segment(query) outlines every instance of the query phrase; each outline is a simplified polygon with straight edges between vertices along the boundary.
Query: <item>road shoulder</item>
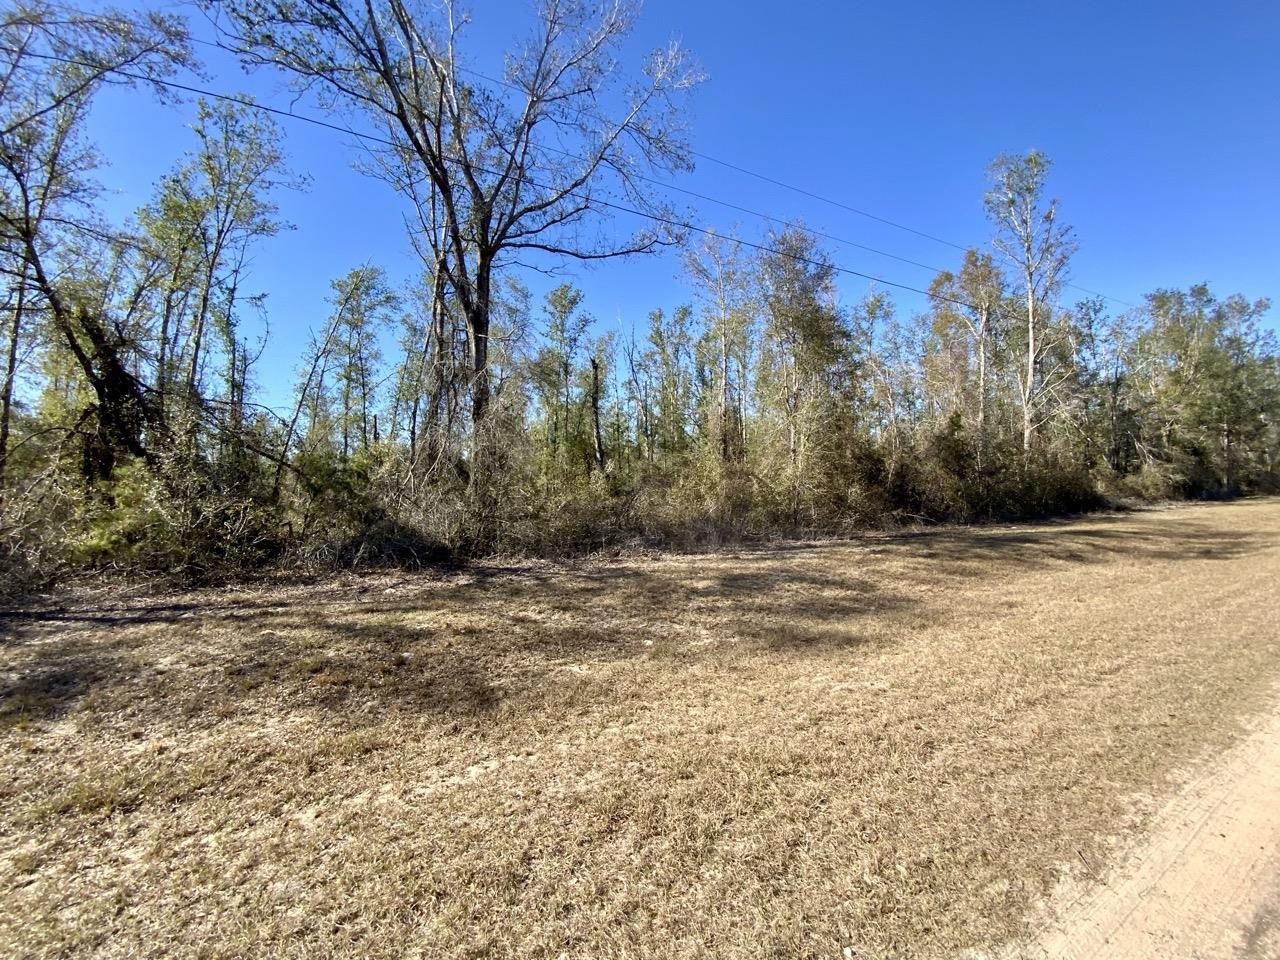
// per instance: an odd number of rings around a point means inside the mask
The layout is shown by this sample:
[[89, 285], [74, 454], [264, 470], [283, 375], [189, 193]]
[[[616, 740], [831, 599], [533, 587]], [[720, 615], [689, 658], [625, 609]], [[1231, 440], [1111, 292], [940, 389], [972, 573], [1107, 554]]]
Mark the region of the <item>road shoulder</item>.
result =
[[1055, 918], [1034, 942], [1013, 948], [1005, 957], [1026, 960], [1269, 960], [1280, 957], [1280, 702], [1273, 701], [1272, 709], [1253, 720], [1245, 737], [1222, 755], [1205, 763], [1154, 817], [1148, 829], [1103, 881], [1090, 884], [1064, 884], [1047, 910]]

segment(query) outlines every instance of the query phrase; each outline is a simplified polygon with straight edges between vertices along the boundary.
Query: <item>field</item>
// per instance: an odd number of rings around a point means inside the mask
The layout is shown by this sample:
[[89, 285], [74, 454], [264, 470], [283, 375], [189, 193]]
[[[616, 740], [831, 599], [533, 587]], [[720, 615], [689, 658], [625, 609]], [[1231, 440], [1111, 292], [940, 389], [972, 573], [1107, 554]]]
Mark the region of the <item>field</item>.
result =
[[1280, 500], [1248, 500], [1022, 527], [958, 528], [698, 555], [549, 564], [484, 564], [449, 572], [349, 577], [152, 597], [100, 590], [6, 617], [0, 648], [0, 956], [585, 958], [952, 957], [1018, 940], [1056, 880], [1104, 877], [1119, 839], [1177, 787], [1189, 764], [1229, 744], [1243, 719], [1268, 703], [1280, 674]]

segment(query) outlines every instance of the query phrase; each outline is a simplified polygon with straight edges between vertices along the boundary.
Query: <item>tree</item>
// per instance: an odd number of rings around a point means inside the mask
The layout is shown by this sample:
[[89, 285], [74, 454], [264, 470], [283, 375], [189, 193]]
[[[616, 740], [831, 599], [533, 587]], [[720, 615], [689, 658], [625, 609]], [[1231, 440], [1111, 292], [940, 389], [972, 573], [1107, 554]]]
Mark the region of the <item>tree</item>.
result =
[[533, 360], [533, 380], [543, 411], [545, 441], [552, 463], [562, 467], [565, 459], [581, 441], [574, 391], [580, 347], [591, 318], [579, 309], [583, 299], [582, 291], [565, 282], [548, 292], [544, 302], [545, 326], [543, 334], [544, 344]]
[[930, 332], [925, 315], [916, 315], [903, 321], [896, 316], [892, 302], [881, 296], [875, 304], [879, 322], [874, 325], [874, 345], [870, 374], [873, 396], [873, 409], [877, 423], [875, 433], [888, 467], [888, 483], [893, 483], [897, 469], [911, 452], [917, 428], [924, 419], [927, 346]]
[[1212, 490], [1236, 492], [1245, 480], [1252, 486], [1272, 470], [1275, 415], [1280, 402], [1277, 377], [1280, 349], [1273, 334], [1260, 329], [1259, 320], [1269, 307], [1267, 300], [1251, 302], [1238, 295], [1218, 301], [1202, 283], [1187, 290], [1159, 290], [1147, 297], [1148, 328], [1136, 339], [1134, 363], [1139, 414], [1143, 420], [1141, 449], [1148, 464], [1170, 471], [1174, 482], [1191, 494]]
[[588, 393], [591, 421], [592, 447], [591, 467], [604, 474], [609, 470], [609, 464], [605, 433], [602, 424], [602, 406], [606, 395], [608, 379], [612, 367], [613, 341], [611, 334], [596, 339], [592, 344], [589, 357], [590, 377]]
[[1057, 291], [1076, 247], [1071, 228], [1057, 221], [1057, 201], [1044, 199], [1051, 159], [1034, 150], [1024, 156], [1001, 155], [992, 162], [989, 173], [992, 185], [985, 198], [986, 209], [997, 230], [992, 244], [1017, 270], [1025, 309], [1023, 363], [1017, 377], [1022, 414], [1022, 439], [1024, 454], [1031, 451], [1037, 429], [1042, 425], [1041, 397], [1053, 387], [1043, 377], [1044, 358], [1055, 344], [1047, 331], [1052, 298]]
[[588, 260], [648, 251], [677, 239], [661, 222], [623, 238], [591, 227], [609, 216], [607, 196], [619, 196], [630, 205], [662, 215], [663, 207], [636, 176], [646, 169], [677, 171], [690, 166], [681, 128], [680, 98], [702, 78], [676, 43], [650, 56], [640, 81], [615, 98], [607, 93], [620, 76], [613, 57], [633, 21], [632, 7], [620, 0], [598, 6], [575, 0], [545, 0], [538, 6], [534, 34], [507, 57], [502, 92], [484, 85], [461, 58], [465, 18], [451, 0], [438, 4], [399, 0], [208, 0], [230, 43], [251, 64], [271, 64], [290, 73], [303, 86], [318, 85], [327, 106], [358, 111], [375, 122], [392, 144], [380, 153], [380, 170], [415, 204], [418, 249], [425, 254], [427, 271], [442, 278], [465, 321], [473, 428], [478, 430], [490, 403], [489, 349], [495, 272], [504, 265], [538, 253]]
[[1000, 309], [1005, 298], [1005, 280], [991, 255], [971, 249], [966, 251], [959, 275], [945, 272], [936, 277], [929, 289], [939, 321], [944, 324], [959, 324], [966, 334], [968, 355], [972, 355], [976, 382], [973, 386], [973, 421], [976, 440], [976, 461], [978, 468], [982, 468], [987, 442], [987, 423], [991, 387], [989, 381], [990, 364], [998, 334]]
[[456, 387], [461, 361], [452, 335], [453, 326], [449, 302], [442, 296], [436, 277], [427, 275], [410, 290], [409, 309], [402, 317], [401, 356], [396, 378], [390, 427], [393, 435], [398, 436], [403, 425], [408, 444], [408, 472], [412, 473], [420, 461], [434, 462], [452, 431], [457, 414]]
[[1078, 408], [1078, 443], [1085, 451], [1087, 464], [1092, 467], [1102, 463], [1117, 477], [1128, 472], [1134, 454], [1134, 438], [1137, 427], [1133, 406], [1131, 361], [1139, 325], [1134, 311], [1110, 317], [1101, 298], [1091, 298], [1076, 304], [1074, 321], [1077, 331], [1077, 373], [1074, 385]]
[[757, 299], [752, 272], [742, 253], [741, 242], [709, 233], [698, 246], [687, 250], [684, 264], [701, 301], [704, 330], [702, 341], [706, 362], [712, 372], [707, 396], [714, 400], [707, 419], [713, 430], [721, 460], [725, 463], [739, 461], [745, 456], [748, 382], [748, 372]]
[[[159, 80], [190, 59], [181, 21], [161, 14], [138, 16], [111, 9], [93, 13], [69, 12], [51, 3], [36, 2], [16, 9], [0, 20], [0, 265], [16, 293], [10, 320], [3, 404], [0, 408], [0, 472], [6, 463], [18, 345], [28, 316], [37, 310], [47, 319], [52, 333], [74, 357], [96, 400], [76, 427], [100, 447], [95, 472], [109, 476], [116, 452], [147, 457], [147, 438], [166, 435], [163, 413], [138, 376], [136, 358], [127, 356], [130, 346], [101, 300], [79, 297], [70, 277], [77, 265], [94, 259], [85, 247], [116, 242], [88, 211], [95, 190], [88, 177], [97, 160], [79, 139], [92, 96], [104, 84]], [[131, 311], [139, 305], [136, 299], [126, 306]]]
[[648, 340], [649, 348], [643, 355], [653, 389], [653, 405], [651, 415], [654, 445], [658, 453], [674, 460], [688, 451], [690, 439], [689, 429], [692, 411], [696, 404], [692, 364], [693, 357], [692, 310], [687, 304], [675, 308], [669, 316], [660, 308], [649, 314]]
[[760, 262], [760, 284], [764, 326], [757, 381], [763, 407], [781, 436], [783, 452], [775, 469], [784, 480], [792, 522], [798, 522], [802, 502], [816, 503], [824, 499], [821, 480], [829, 478], [827, 469], [857, 417], [858, 393], [863, 387], [859, 339], [848, 315], [837, 303], [834, 265], [818, 247], [812, 233], [797, 225], [772, 234]]
[[314, 450], [318, 446], [338, 453], [342, 461], [348, 460], [355, 450], [368, 450], [377, 431], [375, 409], [378, 365], [380, 360], [379, 338], [400, 303], [380, 267], [365, 265], [332, 282], [334, 310], [322, 336], [314, 338], [306, 367], [307, 372], [298, 388], [298, 399], [286, 432], [282, 460], [288, 457], [290, 446], [301, 422], [305, 422], [307, 445]]
[[198, 101], [194, 130], [199, 145], [193, 156], [162, 181], [156, 200], [139, 215], [151, 253], [163, 264], [155, 382], [161, 402], [178, 386], [186, 403], [200, 403], [202, 374], [210, 349], [211, 330], [220, 333], [225, 356], [228, 401], [235, 407], [244, 379], [238, 368], [246, 361], [237, 333], [237, 309], [248, 298], [242, 288], [248, 254], [253, 242], [276, 234], [281, 228], [270, 193], [284, 183], [280, 127], [244, 103]]
[[378, 368], [381, 358], [379, 339], [399, 305], [399, 299], [387, 284], [382, 268], [366, 265], [352, 270], [343, 278], [333, 282], [337, 334], [335, 338], [336, 368], [340, 407], [337, 424], [341, 441], [341, 455], [345, 461], [355, 449], [366, 451], [377, 439], [378, 430], [375, 410]]

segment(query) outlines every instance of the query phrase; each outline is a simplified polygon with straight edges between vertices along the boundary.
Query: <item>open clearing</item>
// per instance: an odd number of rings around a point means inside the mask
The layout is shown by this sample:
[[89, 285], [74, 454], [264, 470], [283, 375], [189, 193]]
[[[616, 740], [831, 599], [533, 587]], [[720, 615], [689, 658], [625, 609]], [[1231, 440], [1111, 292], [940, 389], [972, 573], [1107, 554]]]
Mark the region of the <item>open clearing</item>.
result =
[[754, 958], [949, 957], [1031, 942], [1041, 903], [1063, 888], [1107, 877], [1135, 832], [1272, 698], [1280, 668], [1280, 500], [1254, 500], [1038, 526], [962, 529], [716, 554], [328, 580], [324, 583], [76, 604], [9, 618], [0, 650], [0, 954], [17, 956]]

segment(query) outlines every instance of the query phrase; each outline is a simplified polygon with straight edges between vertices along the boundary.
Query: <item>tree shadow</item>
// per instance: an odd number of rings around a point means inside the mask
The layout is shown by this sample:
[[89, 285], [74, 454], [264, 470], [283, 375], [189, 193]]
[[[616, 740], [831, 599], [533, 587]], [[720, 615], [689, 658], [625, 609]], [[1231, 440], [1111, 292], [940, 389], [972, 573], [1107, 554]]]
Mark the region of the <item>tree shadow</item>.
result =
[[113, 665], [99, 658], [82, 654], [58, 657], [51, 662], [42, 663], [0, 686], [0, 730], [24, 726], [31, 722], [56, 720], [71, 710], [95, 685], [111, 677]]
[[[1151, 563], [1240, 559], [1276, 547], [1264, 533], [1223, 530], [1204, 520], [1176, 516], [1093, 518], [1086, 524], [1056, 523], [1008, 528], [947, 528], [698, 556], [523, 567], [493, 564], [433, 574], [401, 576], [391, 588], [375, 578], [246, 596], [209, 594], [126, 603], [109, 609], [68, 606], [0, 613], [0, 669], [10, 678], [0, 690], [0, 722], [45, 721], [67, 715], [91, 698], [94, 711], [120, 709], [188, 724], [211, 723], [257, 704], [282, 701], [294, 709], [339, 712], [359, 707], [487, 724], [507, 711], [541, 710], [567, 690], [602, 699], [613, 695], [592, 673], [612, 663], [672, 655], [688, 660], [748, 656], [752, 650], [791, 656], [866, 650], [887, 642], [885, 632], [867, 629], [872, 618], [894, 615], [930, 619], [957, 615], [943, 591], [918, 589], [921, 584], [1016, 576], [1031, 571], [1125, 561]], [[882, 560], [893, 564], [894, 577], [868, 575]]]
[[1106, 562], [1121, 556], [1131, 560], [1158, 562], [1188, 560], [1235, 560], [1275, 547], [1275, 540], [1257, 532], [1224, 530], [1206, 522], [1181, 518], [1136, 524], [1127, 517], [1092, 518], [1087, 526], [1062, 521], [1012, 529], [956, 528], [893, 534], [875, 538], [875, 542], [900, 551], [904, 549], [917, 560], [965, 564], [961, 567], [942, 567], [940, 575], [971, 575], [974, 565], [994, 567], [1015, 563], [1019, 568], [1044, 567], [1053, 564], [1089, 564]]

